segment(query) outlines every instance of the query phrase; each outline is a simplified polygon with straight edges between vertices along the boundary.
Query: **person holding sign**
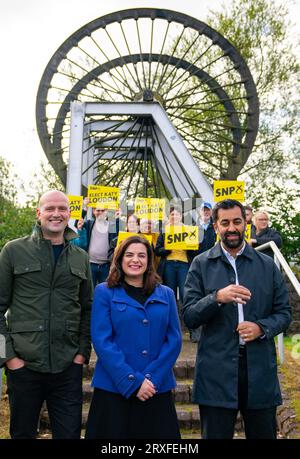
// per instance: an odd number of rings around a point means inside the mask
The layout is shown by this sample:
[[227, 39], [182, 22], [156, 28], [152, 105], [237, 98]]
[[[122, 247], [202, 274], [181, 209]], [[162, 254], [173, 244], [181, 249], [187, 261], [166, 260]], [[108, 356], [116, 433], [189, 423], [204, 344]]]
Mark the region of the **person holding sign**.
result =
[[182, 305], [183, 302], [183, 296], [185, 279], [195, 251], [178, 249], [180, 250], [168, 250], [166, 247], [166, 239], [165, 235], [168, 230], [172, 231], [172, 227], [179, 227], [183, 228], [182, 216], [182, 212], [180, 208], [175, 206], [170, 208], [169, 223], [165, 228], [165, 233], [161, 232], [156, 243], [155, 254], [161, 258], [157, 270], [158, 274], [162, 277], [164, 284], [168, 286], [174, 291], [175, 297], [177, 296], [177, 289], [179, 289], [179, 298]]
[[212, 213], [212, 205], [208, 202], [203, 202], [200, 207], [199, 212], [199, 217], [197, 221], [200, 231], [200, 240], [199, 249], [197, 254], [202, 253], [211, 248], [215, 245], [216, 239], [216, 234], [213, 226], [212, 217], [211, 219]]
[[245, 209], [239, 201], [229, 199], [217, 203], [213, 210], [214, 227], [222, 240], [212, 248], [194, 259], [186, 279], [183, 318], [186, 325], [190, 328], [202, 327], [198, 351], [192, 401], [199, 404], [201, 422], [202, 438], [211, 439], [233, 439], [236, 416], [239, 409], [244, 421], [246, 438], [252, 439], [257, 438], [276, 439], [276, 406], [282, 403], [277, 373], [274, 337], [287, 329], [291, 319], [291, 309], [288, 302], [287, 290], [281, 273], [271, 258], [255, 250], [244, 241], [244, 234], [246, 226]]
[[[126, 232], [131, 233], [139, 233], [140, 231], [140, 223], [139, 219], [136, 215], [132, 213], [128, 213], [126, 223]], [[120, 231], [118, 236], [112, 239], [110, 243], [108, 254], [108, 259], [110, 262], [112, 261], [115, 249], [117, 247], [118, 243], [119, 236], [123, 233]]]
[[[110, 266], [108, 255], [110, 243], [117, 236], [119, 229], [119, 217], [113, 222], [108, 221], [107, 216], [107, 209], [97, 207], [92, 210], [93, 214], [93, 218], [88, 220], [83, 223], [80, 220], [77, 224], [79, 231], [79, 238], [76, 244], [83, 248], [88, 252], [92, 274], [94, 286], [105, 281], [108, 275]], [[84, 200], [86, 205], [89, 203], [87, 198]]]
[[96, 287], [92, 311], [91, 329], [93, 346], [98, 357], [92, 383], [94, 391], [87, 422], [86, 439], [180, 439], [176, 412], [171, 391], [177, 385], [172, 370], [181, 349], [181, 334], [175, 299], [172, 290], [165, 286], [160, 285], [160, 280], [153, 267], [153, 254], [150, 244], [145, 238], [138, 236], [129, 236], [116, 249], [107, 283], [102, 283]]

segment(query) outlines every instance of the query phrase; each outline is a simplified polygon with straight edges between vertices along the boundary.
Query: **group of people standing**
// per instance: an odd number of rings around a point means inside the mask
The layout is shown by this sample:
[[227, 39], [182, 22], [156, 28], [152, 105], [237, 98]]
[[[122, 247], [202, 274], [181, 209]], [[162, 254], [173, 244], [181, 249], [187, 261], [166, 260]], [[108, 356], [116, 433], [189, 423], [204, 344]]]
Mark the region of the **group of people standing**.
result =
[[[237, 410], [242, 411], [247, 438], [276, 438], [276, 406], [282, 403], [277, 375], [274, 337], [288, 327], [291, 317], [286, 288], [282, 276], [271, 258], [254, 250], [244, 239], [246, 224], [246, 210], [238, 201], [228, 200], [217, 203], [213, 210], [210, 203], [203, 203], [200, 210], [202, 242], [197, 253], [182, 250], [166, 251], [163, 232], [159, 235], [155, 247], [144, 238], [135, 216], [127, 219], [127, 230], [135, 234], [117, 245], [116, 240], [120, 224], [117, 220], [112, 228], [104, 209], [94, 209], [92, 220], [79, 222], [77, 234], [67, 226], [70, 214], [67, 196], [58, 191], [50, 191], [41, 197], [37, 213], [37, 222], [32, 235], [8, 243], [0, 252], [0, 333], [6, 338], [6, 355], [0, 362], [6, 369], [11, 418], [10, 431], [12, 438], [36, 438], [40, 408], [46, 400], [54, 438], [80, 438], [82, 399], [82, 365], [88, 363], [92, 344], [97, 355], [97, 361], [92, 383], [94, 390], [86, 430], [86, 438], [119, 439], [158, 438], [179, 439], [180, 435], [172, 393], [176, 383], [172, 369], [181, 350], [181, 332], [175, 295], [178, 287], [183, 310], [183, 320], [189, 329], [201, 329], [192, 400], [200, 406], [202, 438], [232, 438]], [[170, 210], [169, 225], [182, 223], [182, 211], [175, 207]], [[157, 269], [163, 278], [163, 284], [155, 269], [155, 254], [161, 258]], [[253, 236], [258, 244], [260, 235], [258, 231]], [[221, 241], [216, 244], [216, 233]]]

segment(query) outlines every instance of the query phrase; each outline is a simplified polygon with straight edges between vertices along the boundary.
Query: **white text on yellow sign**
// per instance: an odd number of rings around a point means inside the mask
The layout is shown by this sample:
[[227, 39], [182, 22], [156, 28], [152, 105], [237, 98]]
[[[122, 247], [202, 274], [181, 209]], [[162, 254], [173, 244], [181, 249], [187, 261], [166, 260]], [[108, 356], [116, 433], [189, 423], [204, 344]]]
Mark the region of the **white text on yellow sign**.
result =
[[199, 246], [199, 230], [198, 226], [182, 225], [180, 226], [166, 226], [165, 231], [165, 248], [168, 250], [197, 250]]
[[114, 209], [114, 210], [119, 208], [120, 192], [119, 188], [115, 187], [107, 187], [103, 186], [89, 185], [88, 188], [89, 207], [95, 207], [103, 209]]
[[159, 220], [163, 220], [165, 213], [165, 200], [156, 198], [135, 198], [135, 210], [134, 212], [137, 217], [151, 219], [156, 221]]
[[70, 205], [70, 209], [71, 213], [70, 218], [75, 219], [77, 220], [82, 218], [82, 212], [83, 198], [82, 196], [68, 195]]
[[240, 202], [244, 202], [245, 198], [245, 181], [214, 181], [214, 202], [218, 202], [227, 199], [232, 199], [236, 200]]

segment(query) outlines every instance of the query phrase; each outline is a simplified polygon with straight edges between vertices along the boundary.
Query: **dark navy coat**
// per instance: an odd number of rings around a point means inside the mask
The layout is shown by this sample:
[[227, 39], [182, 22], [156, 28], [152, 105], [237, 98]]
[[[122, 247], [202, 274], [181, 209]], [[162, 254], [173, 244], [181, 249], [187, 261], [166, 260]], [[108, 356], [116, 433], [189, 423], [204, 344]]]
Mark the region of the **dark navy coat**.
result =
[[[196, 257], [193, 261], [186, 279], [183, 317], [187, 327], [191, 329], [203, 326], [197, 352], [196, 371], [193, 392], [193, 402], [204, 405], [236, 409], [238, 405], [238, 367], [239, 335], [236, 329], [238, 325], [238, 311], [237, 304], [233, 302], [219, 305], [216, 301], [216, 290], [221, 289], [231, 284], [235, 284], [235, 273], [218, 243], [215, 247]], [[256, 251], [247, 244], [244, 251], [236, 260], [239, 284], [249, 289], [253, 295], [244, 307], [244, 320], [257, 323], [264, 331], [265, 337], [247, 343], [248, 383], [248, 409], [262, 409], [278, 405], [282, 403], [277, 373], [277, 367], [274, 337], [288, 328], [291, 318], [291, 309], [288, 303], [288, 295], [282, 275], [271, 258]]]
[[108, 288], [106, 283], [102, 283], [96, 286], [92, 310], [91, 331], [93, 345], [98, 358], [92, 382], [94, 387], [121, 394], [127, 398], [142, 384], [145, 378], [151, 379], [158, 393], [165, 392], [174, 388], [176, 384], [172, 369], [181, 350], [181, 334], [176, 303], [173, 291], [166, 286], [158, 285], [143, 306], [128, 295], [123, 287]]

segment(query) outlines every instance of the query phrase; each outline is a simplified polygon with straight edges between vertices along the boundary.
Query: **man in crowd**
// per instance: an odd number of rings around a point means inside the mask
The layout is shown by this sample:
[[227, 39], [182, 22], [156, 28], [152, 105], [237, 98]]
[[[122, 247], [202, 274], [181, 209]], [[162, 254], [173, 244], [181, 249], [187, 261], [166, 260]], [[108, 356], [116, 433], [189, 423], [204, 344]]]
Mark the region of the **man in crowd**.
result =
[[216, 241], [216, 236], [212, 220], [212, 205], [208, 202], [203, 202], [200, 207], [199, 212], [199, 217], [197, 223], [199, 227], [199, 233], [200, 241], [198, 254], [202, 253], [214, 246]]
[[[107, 218], [107, 210], [100, 207], [92, 208], [93, 218], [86, 221], [82, 220], [76, 224], [84, 244], [78, 244], [88, 252], [90, 263], [94, 287], [99, 283], [104, 282], [108, 276], [110, 265], [108, 254], [109, 248], [112, 240], [117, 237], [119, 230], [119, 219], [117, 218], [115, 222], [109, 222]], [[82, 237], [82, 231], [85, 231], [85, 238]], [[87, 198], [84, 203], [88, 203]]]
[[184, 323], [190, 328], [203, 327], [198, 348], [193, 395], [193, 401], [199, 404], [201, 421], [202, 438], [211, 439], [228, 439], [233, 437], [235, 421], [239, 409], [244, 421], [246, 438], [276, 438], [276, 406], [282, 403], [277, 373], [274, 337], [287, 329], [291, 319], [291, 310], [289, 305], [287, 292], [282, 275], [271, 258], [256, 251], [243, 240], [246, 226], [244, 207], [237, 201], [229, 199], [216, 204], [213, 210], [214, 227], [220, 237], [220, 241], [215, 247], [196, 257], [193, 261], [186, 279], [183, 313]]
[[41, 197], [37, 211], [37, 223], [31, 236], [24, 237], [7, 243], [0, 254], [0, 333], [6, 338], [5, 357], [0, 360], [0, 366], [5, 365], [10, 408], [10, 432], [12, 439], [35, 438], [42, 404], [46, 401], [51, 425], [53, 438], [80, 439], [82, 404], [82, 369], [84, 363], [88, 363], [90, 354], [90, 312], [92, 300], [92, 283], [88, 257], [84, 251], [69, 242], [78, 235], [67, 226], [70, 215], [68, 198], [64, 193], [54, 190], [46, 193]]

